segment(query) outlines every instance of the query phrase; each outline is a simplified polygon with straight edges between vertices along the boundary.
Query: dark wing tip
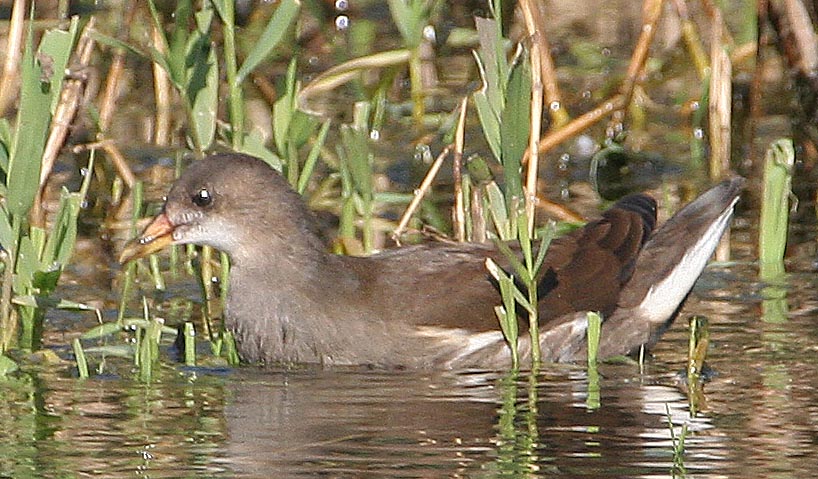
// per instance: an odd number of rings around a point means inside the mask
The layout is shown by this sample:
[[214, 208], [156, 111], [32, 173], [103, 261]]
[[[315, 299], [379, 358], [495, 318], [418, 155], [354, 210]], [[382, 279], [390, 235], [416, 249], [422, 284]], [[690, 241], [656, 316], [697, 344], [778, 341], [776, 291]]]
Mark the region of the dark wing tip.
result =
[[643, 233], [642, 244], [646, 241], [655, 228], [657, 221], [657, 204], [655, 199], [646, 194], [633, 194], [624, 197], [615, 203], [611, 208], [623, 210], [638, 214], [642, 221], [643, 225]]

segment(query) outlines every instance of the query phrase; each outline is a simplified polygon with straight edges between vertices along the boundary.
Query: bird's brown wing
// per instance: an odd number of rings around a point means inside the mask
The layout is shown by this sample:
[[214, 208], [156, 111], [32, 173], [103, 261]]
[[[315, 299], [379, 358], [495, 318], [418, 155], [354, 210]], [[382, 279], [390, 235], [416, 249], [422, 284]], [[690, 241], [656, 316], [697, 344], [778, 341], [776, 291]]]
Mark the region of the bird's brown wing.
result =
[[[383, 299], [370, 301], [385, 309], [378, 317], [391, 318], [407, 324], [463, 329], [476, 332], [498, 330], [498, 324], [493, 310], [502, 300], [485, 266], [485, 259], [490, 257], [508, 272], [513, 272], [507, 259], [494, 247], [485, 245], [432, 243], [417, 247], [409, 247], [371, 257], [361, 275], [371, 278], [372, 294]], [[624, 199], [603, 214], [602, 218], [552, 242], [546, 255], [539, 284], [541, 324], [544, 328], [564, 315], [580, 311], [597, 311], [608, 314], [613, 310], [622, 287], [629, 279], [641, 247], [650, 234], [655, 223], [655, 202], [646, 195], [635, 195]], [[522, 331], [526, 324], [523, 317], [520, 326]]]
[[650, 236], [656, 224], [656, 203], [651, 197], [641, 194], [625, 197], [604, 213], [601, 219], [589, 223], [584, 227], [553, 241], [544, 261], [538, 288], [539, 300], [540, 324], [548, 328], [549, 324], [568, 314], [580, 311], [598, 311], [604, 316], [613, 312], [622, 288], [632, 276], [635, 264], [642, 247]]

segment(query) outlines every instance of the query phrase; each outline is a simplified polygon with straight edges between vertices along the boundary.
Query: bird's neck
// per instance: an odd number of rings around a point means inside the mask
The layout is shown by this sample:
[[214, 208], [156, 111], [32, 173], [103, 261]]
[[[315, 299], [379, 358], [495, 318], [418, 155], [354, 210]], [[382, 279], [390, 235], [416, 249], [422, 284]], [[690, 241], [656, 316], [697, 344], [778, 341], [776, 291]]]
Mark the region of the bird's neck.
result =
[[349, 314], [338, 305], [344, 303], [344, 299], [355, 295], [360, 281], [355, 271], [343, 267], [342, 259], [315, 248], [311, 245], [299, 242], [285, 247], [279, 244], [265, 252], [247, 257], [236, 257], [231, 271], [226, 315], [227, 327], [236, 334], [243, 360], [254, 362], [332, 362], [332, 341], [345, 332], [344, 318]]

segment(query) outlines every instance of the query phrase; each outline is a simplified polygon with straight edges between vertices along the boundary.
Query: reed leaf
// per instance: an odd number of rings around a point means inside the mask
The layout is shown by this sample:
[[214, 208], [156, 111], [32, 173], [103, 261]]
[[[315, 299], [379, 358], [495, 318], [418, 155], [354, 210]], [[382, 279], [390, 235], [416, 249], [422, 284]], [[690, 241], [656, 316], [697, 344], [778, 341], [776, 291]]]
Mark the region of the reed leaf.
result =
[[789, 198], [791, 194], [791, 182], [795, 160], [795, 153], [792, 139], [778, 139], [771, 144], [765, 156], [764, 171], [764, 186], [763, 199], [761, 207], [759, 231], [759, 254], [760, 276], [763, 281], [777, 281], [785, 273], [784, 258], [787, 240], [789, 210]]
[[[51, 104], [53, 96], [51, 89], [51, 78], [55, 72], [46, 70], [34, 53], [32, 23], [30, 25], [21, 64], [20, 100], [15, 130], [10, 150], [8, 173], [6, 180], [7, 189], [7, 208], [12, 217], [21, 218], [26, 215], [32, 206], [39, 187], [40, 164], [51, 120]], [[56, 73], [61, 76], [64, 70]]]
[[254, 48], [249, 52], [244, 62], [238, 71], [235, 80], [237, 84], [243, 83], [249, 74], [262, 63], [279, 44], [297, 17], [300, 10], [301, 2], [298, 0], [282, 0], [279, 4], [277, 9], [271, 17], [265, 29], [255, 44]]

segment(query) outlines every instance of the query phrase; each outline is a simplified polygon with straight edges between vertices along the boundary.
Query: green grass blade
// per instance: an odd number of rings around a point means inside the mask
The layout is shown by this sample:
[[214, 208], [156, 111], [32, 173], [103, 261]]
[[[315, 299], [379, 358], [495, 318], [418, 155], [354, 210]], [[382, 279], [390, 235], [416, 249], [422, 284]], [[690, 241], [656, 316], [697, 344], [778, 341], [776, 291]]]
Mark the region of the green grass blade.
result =
[[516, 208], [516, 202], [520, 202], [523, 197], [522, 184], [522, 159], [528, 146], [531, 92], [531, 82], [530, 67], [525, 57], [521, 56], [512, 69], [507, 88], [505, 107], [501, 115], [500, 131], [501, 135], [501, 153], [505, 185], [506, 201], [508, 208]]
[[300, 9], [301, 4], [299, 0], [282, 0], [275, 12], [272, 16], [265, 29], [241, 66], [236, 75], [236, 83], [241, 84], [246, 78], [257, 66], [263, 62], [272, 51], [278, 45], [297, 17]]
[[513, 232], [512, 232], [505, 201], [505, 196], [497, 184], [493, 181], [485, 185], [487, 208], [499, 237], [503, 241], [508, 241], [513, 239]]
[[8, 250], [16, 240], [11, 223], [11, 219], [8, 211], [3, 203], [0, 203], [0, 246]]
[[78, 372], [80, 378], [84, 379], [89, 377], [89, 373], [87, 361], [86, 357], [79, 338], [75, 338], [72, 343], [73, 351], [76, 359]]
[[267, 147], [262, 133], [258, 129], [254, 129], [244, 136], [243, 142], [238, 151], [260, 158], [277, 171], [281, 173], [283, 169], [283, 161], [278, 155]]
[[423, 29], [428, 22], [428, 11], [426, 7], [426, 0], [388, 0], [389, 7], [393, 18], [394, 23], [397, 27], [406, 47], [411, 49], [416, 47], [420, 44], [422, 37]]
[[[202, 46], [201, 42], [205, 42], [204, 47], [206, 51], [206, 59], [200, 58], [193, 63], [194, 67], [189, 73], [190, 77], [186, 94], [191, 105], [191, 125], [195, 136], [194, 143], [202, 152], [210, 147], [215, 137], [218, 103], [219, 74], [218, 61], [216, 50], [206, 43], [209, 37], [199, 33], [196, 37], [196, 45]], [[201, 49], [196, 49], [201, 53]]]
[[593, 312], [587, 312], [588, 328], [587, 332], [588, 352], [588, 364], [589, 368], [596, 365], [598, 360], [598, 354], [601, 332], [602, 319], [599, 313]]
[[405, 49], [382, 52], [353, 59], [331, 68], [320, 74], [300, 91], [297, 99], [299, 107], [306, 110], [306, 104], [311, 97], [322, 92], [328, 91], [357, 77], [362, 73], [373, 69], [390, 67], [396, 65], [406, 63], [410, 60], [411, 51]]
[[91, 38], [98, 43], [116, 49], [121, 49], [135, 56], [147, 59], [150, 59], [150, 54], [128, 43], [100, 32], [97, 30], [92, 30], [90, 33]]
[[780, 278], [785, 272], [783, 259], [786, 247], [788, 227], [789, 210], [789, 197], [791, 193], [791, 182], [795, 159], [795, 153], [792, 139], [780, 139], [773, 142], [765, 155], [764, 174], [764, 190], [761, 208], [759, 231], [759, 252], [760, 274], [761, 279], [765, 281], [772, 281]]
[[40, 295], [20, 295], [13, 298], [13, 303], [19, 305], [34, 308], [53, 308], [65, 310], [84, 311], [97, 311], [97, 309], [89, 305], [74, 301]]
[[[166, 41], [167, 45], [167, 55], [172, 71], [170, 75], [176, 79], [177, 83], [184, 84], [185, 72], [187, 65], [189, 40], [191, 36], [188, 25], [192, 12], [191, 0], [177, 0], [175, 10], [173, 14], [173, 29], [170, 33], [169, 41]], [[164, 32], [163, 27], [158, 30]]]
[[295, 110], [295, 106], [294, 102], [296, 85], [296, 60], [294, 59], [288, 64], [287, 74], [285, 78], [285, 87], [284, 92], [278, 100], [273, 104], [273, 118], [272, 122], [273, 130], [273, 136], [277, 151], [281, 155], [286, 156], [288, 150], [287, 145], [290, 138], [290, 126]]
[[498, 283], [500, 289], [502, 300], [502, 305], [494, 308], [497, 316], [504, 336], [511, 349], [514, 368], [518, 363], [517, 345], [519, 336], [516, 314], [516, 308], [514, 291], [516, 290], [513, 280], [492, 260], [489, 257], [486, 261], [486, 267], [491, 275]]
[[4, 355], [0, 354], [0, 378], [5, 377], [19, 369], [19, 367], [15, 361]]
[[22, 217], [27, 214], [32, 205], [39, 186], [39, 179], [42, 156], [51, 120], [51, 105], [52, 95], [50, 77], [55, 74], [62, 75], [62, 71], [48, 74], [34, 55], [33, 44], [32, 21], [29, 25], [28, 36], [21, 63], [20, 103], [10, 157], [8, 175], [6, 179], [8, 188], [7, 207], [12, 216]]
[[590, 410], [597, 410], [601, 405], [601, 396], [600, 377], [597, 366], [598, 364], [598, 353], [601, 331], [602, 317], [597, 313], [588, 311], [587, 315], [588, 325], [587, 334], [588, 350], [587, 363], [588, 385], [586, 403], [586, 407]]
[[533, 275], [538, 276], [546, 255], [546, 254], [551, 242], [556, 234], [556, 224], [553, 220], [549, 220], [541, 234], [542, 236], [533, 269]]
[[[496, 160], [499, 162], [501, 157], [500, 122], [498, 111], [492, 107], [487, 90], [487, 82], [483, 78], [483, 87], [472, 96], [484, 136]], [[478, 65], [482, 77], [484, 69], [478, 57]]]
[[49, 88], [52, 93], [50, 108], [52, 115], [60, 99], [60, 93], [62, 89], [63, 82], [66, 76], [60, 72], [66, 71], [77, 36], [79, 21], [79, 17], [75, 16], [72, 19], [68, 30], [64, 30], [54, 29], [45, 31], [39, 47], [39, 58], [47, 58], [50, 64], [49, 69], [55, 73], [51, 75]]
[[193, 323], [187, 322], [184, 325], [184, 358], [186, 366], [196, 366], [195, 345], [195, 331]]
[[483, 66], [481, 70], [481, 77], [484, 83], [482, 91], [486, 93], [486, 98], [493, 111], [500, 112], [505, 108], [504, 98], [509, 69], [502, 37], [502, 26], [496, 20], [476, 17], [475, 24], [480, 44], [477, 54], [478, 64]]
[[331, 120], [326, 120], [322, 125], [321, 129], [315, 142], [311, 149], [305, 162], [298, 181], [297, 190], [299, 194], [303, 194], [306, 190], [307, 185], [312, 174], [321, 150], [325, 142], [331, 124]]
[[518, 257], [505, 242], [496, 239], [494, 242], [497, 248], [509, 262], [514, 270], [514, 274], [519, 277], [524, 279], [528, 277], [528, 271], [525, 266]]
[[123, 325], [117, 322], [110, 322], [101, 324], [87, 331], [81, 335], [81, 339], [96, 339], [106, 337], [119, 332], [123, 331]]

